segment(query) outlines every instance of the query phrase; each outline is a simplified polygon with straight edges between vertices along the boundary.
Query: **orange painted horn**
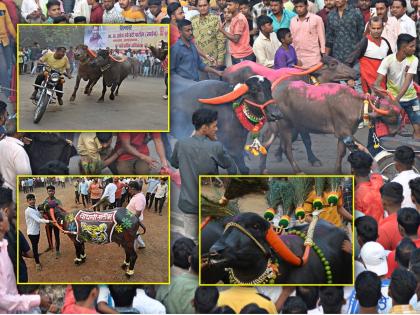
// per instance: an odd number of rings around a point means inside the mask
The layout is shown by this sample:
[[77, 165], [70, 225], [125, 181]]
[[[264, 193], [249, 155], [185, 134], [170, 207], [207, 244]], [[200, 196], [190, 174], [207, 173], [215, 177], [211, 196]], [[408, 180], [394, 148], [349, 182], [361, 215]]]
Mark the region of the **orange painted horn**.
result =
[[232, 102], [237, 99], [241, 97], [243, 95], [248, 92], [249, 88], [246, 84], [240, 84], [239, 86], [232, 91], [224, 95], [208, 99], [198, 99], [199, 102], [207, 104], [216, 105]]
[[295, 266], [300, 266], [303, 264], [303, 260], [299, 257], [294, 254], [280, 238], [276, 232], [274, 231], [272, 227], [270, 227], [266, 235], [266, 240], [268, 243], [279, 256], [287, 262]]
[[390, 114], [390, 110], [386, 110], [380, 109], [375, 106], [369, 98], [369, 104], [373, 111], [374, 111], [380, 115], [386, 116]]
[[88, 53], [91, 57], [96, 58], [97, 57], [96, 53], [92, 50], [88, 48], [87, 49]]

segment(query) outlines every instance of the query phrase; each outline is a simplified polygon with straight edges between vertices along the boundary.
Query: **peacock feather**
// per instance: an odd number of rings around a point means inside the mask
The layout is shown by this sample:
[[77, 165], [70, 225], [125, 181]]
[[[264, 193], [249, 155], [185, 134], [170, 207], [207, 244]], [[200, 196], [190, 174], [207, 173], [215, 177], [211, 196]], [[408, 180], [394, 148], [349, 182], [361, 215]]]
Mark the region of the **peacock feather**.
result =
[[284, 214], [290, 214], [294, 207], [294, 186], [290, 182], [282, 180], [277, 179], [273, 178], [269, 183], [269, 189], [266, 194], [267, 205], [271, 208], [276, 209], [281, 203], [284, 210]]
[[240, 211], [237, 200], [233, 201], [229, 201], [226, 205], [221, 205], [217, 200], [213, 200], [201, 194], [201, 213], [203, 218], [210, 216], [211, 217], [217, 219], [225, 218], [225, 217], [238, 215]]
[[328, 179], [329, 185], [329, 193], [327, 199], [328, 204], [333, 206], [337, 205], [338, 201], [338, 195], [339, 187], [341, 183], [342, 179], [341, 177], [332, 177]]
[[294, 205], [297, 207], [302, 207], [312, 189], [313, 183], [311, 178], [303, 177], [293, 177], [288, 179], [288, 180], [293, 186], [294, 192], [293, 197]]

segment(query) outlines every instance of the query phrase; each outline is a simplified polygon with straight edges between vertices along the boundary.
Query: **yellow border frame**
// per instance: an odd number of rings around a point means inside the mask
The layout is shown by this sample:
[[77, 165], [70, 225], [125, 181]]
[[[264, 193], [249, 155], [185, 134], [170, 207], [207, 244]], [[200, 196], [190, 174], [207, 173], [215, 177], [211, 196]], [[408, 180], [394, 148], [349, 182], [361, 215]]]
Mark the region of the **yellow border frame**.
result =
[[[355, 236], [354, 232], [355, 224], [354, 210], [355, 204], [355, 194], [354, 190], [355, 184], [355, 179], [353, 175], [200, 175], [199, 178], [199, 225], [198, 229], [199, 245], [199, 286], [220, 287], [274, 287], [309, 286], [343, 286], [350, 287], [354, 286], [355, 264]], [[201, 224], [202, 220], [201, 213], [201, 192], [202, 188], [201, 184], [203, 178], [216, 178], [214, 177], [225, 178], [277, 178], [282, 177], [295, 178], [308, 177], [312, 178], [327, 177], [352, 177], [352, 183], [353, 187], [352, 196], [353, 218], [352, 227], [353, 231], [352, 236], [352, 276], [353, 282], [350, 284], [281, 284], [207, 284], [201, 282]]]
[[[125, 282], [76, 282], [29, 282], [23, 283], [19, 281], [19, 264], [17, 264], [17, 280], [16, 284], [21, 285], [34, 285], [32, 284], [48, 285], [88, 284], [98, 285], [107, 284], [119, 284], [142, 285], [169, 285], [171, 281], [171, 270], [170, 265], [171, 261], [170, 257], [171, 245], [171, 221], [171, 208], [170, 204], [171, 200], [170, 196], [171, 190], [171, 177], [168, 175], [118, 175], [118, 177], [131, 177], [135, 178], [144, 177], [159, 177], [168, 178], [168, 227], [168, 233], [167, 237], [168, 245], [167, 259], [168, 265], [168, 274], [167, 272], [168, 282], [130, 282], [128, 278]], [[18, 175], [16, 178], [16, 203], [17, 227], [16, 231], [17, 235], [17, 260], [19, 263], [19, 249], [20, 213], [20, 202], [19, 198], [20, 188], [20, 178], [33, 178], [37, 177], [52, 178], [60, 177], [69, 178], [104, 178], [115, 177], [117, 176], [103, 175], [53, 175]]]
[[18, 65], [16, 68], [17, 86], [16, 84], [17, 123], [17, 128], [18, 132], [170, 132], [170, 86], [170, 26], [169, 24], [28, 24], [19, 23], [17, 26], [17, 36], [16, 40], [17, 44], [16, 57], [17, 58], [16, 63], [18, 64], [18, 57], [20, 42], [20, 27], [30, 27], [34, 26], [39, 27], [39, 26], [46, 27], [68, 27], [107, 26], [122, 26], [149, 27], [153, 26], [158, 27], [168, 27], [167, 43], [168, 41], [168, 88], [167, 111], [167, 124], [168, 128], [165, 130], [92, 130], [75, 130], [71, 129], [61, 130], [24, 130], [20, 129], [19, 107], [20, 107], [20, 73]]

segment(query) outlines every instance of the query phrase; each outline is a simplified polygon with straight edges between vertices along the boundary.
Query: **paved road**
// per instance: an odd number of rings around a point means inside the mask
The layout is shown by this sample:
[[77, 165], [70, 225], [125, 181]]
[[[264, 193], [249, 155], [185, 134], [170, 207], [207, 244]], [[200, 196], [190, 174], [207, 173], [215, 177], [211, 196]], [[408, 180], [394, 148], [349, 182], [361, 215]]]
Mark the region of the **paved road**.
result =
[[163, 78], [149, 78], [139, 77], [132, 80], [131, 76], [122, 83], [119, 95], [114, 101], [109, 100], [110, 88], [107, 89], [104, 103], [95, 102], [100, 96], [102, 88], [101, 80], [95, 86], [91, 96], [84, 95], [83, 91], [87, 81], [82, 81], [74, 104], [69, 102], [75, 83], [75, 76], [64, 84], [64, 105], [53, 104], [49, 106], [41, 121], [37, 124], [33, 123], [34, 106], [29, 98], [33, 90], [32, 85], [35, 79], [29, 75], [21, 75], [20, 80], [20, 130], [142, 130], [168, 130], [167, 120], [168, 102], [162, 98], [165, 91], [165, 86]]

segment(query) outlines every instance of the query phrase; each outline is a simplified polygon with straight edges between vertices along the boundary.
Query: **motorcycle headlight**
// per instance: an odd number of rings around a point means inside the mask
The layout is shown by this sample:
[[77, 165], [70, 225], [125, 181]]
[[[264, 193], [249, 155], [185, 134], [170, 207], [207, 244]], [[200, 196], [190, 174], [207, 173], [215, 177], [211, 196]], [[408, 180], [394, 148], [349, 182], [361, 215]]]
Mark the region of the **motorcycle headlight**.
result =
[[57, 73], [52, 73], [50, 78], [52, 82], [58, 82], [58, 81], [60, 77], [61, 76]]

